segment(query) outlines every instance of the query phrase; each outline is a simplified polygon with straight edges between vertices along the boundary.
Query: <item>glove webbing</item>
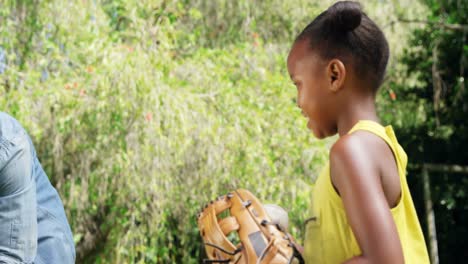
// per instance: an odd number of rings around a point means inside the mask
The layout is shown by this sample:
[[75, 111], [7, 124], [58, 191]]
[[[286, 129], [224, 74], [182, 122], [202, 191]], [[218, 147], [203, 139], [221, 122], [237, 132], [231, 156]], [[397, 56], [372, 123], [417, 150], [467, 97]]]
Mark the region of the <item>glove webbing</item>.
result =
[[[292, 247], [294, 254], [289, 258], [288, 263], [289, 264], [296, 258], [298, 259], [300, 264], [304, 263], [302, 256], [292, 241], [288, 233], [284, 231], [282, 227], [278, 224], [272, 223], [266, 219], [262, 219], [259, 223], [258, 218], [249, 208], [252, 203], [250, 200], [244, 200], [241, 194], [236, 190], [235, 192], [242, 201], [244, 206], [255, 221], [259, 228], [266, 231], [262, 233], [267, 237], [270, 242], [265, 248], [262, 253], [259, 257], [257, 263], [262, 263], [264, 259], [266, 264], [272, 259], [266, 259], [267, 254], [270, 253], [269, 256], [273, 256], [271, 258], [277, 253], [279, 253], [288, 259], [288, 256], [283, 252], [278, 249], [274, 244], [276, 241], [276, 237], [272, 237], [271, 233], [266, 226], [271, 225], [275, 226], [278, 230], [286, 233], [284, 239], [288, 241], [288, 246]], [[268, 230], [264, 230], [265, 228]]]

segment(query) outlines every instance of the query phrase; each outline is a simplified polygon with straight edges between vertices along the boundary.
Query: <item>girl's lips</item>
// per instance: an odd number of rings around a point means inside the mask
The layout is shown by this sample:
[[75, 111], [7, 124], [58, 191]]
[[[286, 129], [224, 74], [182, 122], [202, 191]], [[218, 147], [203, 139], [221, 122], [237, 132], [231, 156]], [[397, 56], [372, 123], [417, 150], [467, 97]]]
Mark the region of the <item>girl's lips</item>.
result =
[[313, 130], [314, 122], [313, 120], [308, 117], [307, 118], [307, 128], [310, 128], [308, 129]]
[[310, 130], [311, 128], [312, 122], [310, 118], [304, 111], [301, 111], [301, 113], [307, 120], [307, 126]]

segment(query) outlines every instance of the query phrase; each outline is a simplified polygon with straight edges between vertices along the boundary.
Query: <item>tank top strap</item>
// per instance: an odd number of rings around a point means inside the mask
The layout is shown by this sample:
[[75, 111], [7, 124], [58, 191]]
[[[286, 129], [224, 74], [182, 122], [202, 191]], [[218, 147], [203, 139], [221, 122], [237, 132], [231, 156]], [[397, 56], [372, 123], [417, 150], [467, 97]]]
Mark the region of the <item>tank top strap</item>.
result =
[[407, 162], [407, 158], [406, 154], [399, 144], [397, 140], [396, 136], [391, 126], [387, 126], [385, 127], [378, 123], [374, 121], [368, 120], [361, 120], [356, 123], [348, 133], [348, 135], [358, 130], [364, 130], [372, 133], [378, 136], [384, 140], [388, 145], [391, 149], [395, 157], [398, 164], [397, 164], [400, 169], [406, 169]]
[[387, 133], [387, 131], [385, 127], [378, 123], [370, 120], [360, 120], [354, 125], [348, 133], [349, 134], [350, 134], [358, 130], [363, 130], [368, 131], [380, 137], [384, 140], [385, 140], [388, 145], [394, 150], [394, 145], [391, 139]]

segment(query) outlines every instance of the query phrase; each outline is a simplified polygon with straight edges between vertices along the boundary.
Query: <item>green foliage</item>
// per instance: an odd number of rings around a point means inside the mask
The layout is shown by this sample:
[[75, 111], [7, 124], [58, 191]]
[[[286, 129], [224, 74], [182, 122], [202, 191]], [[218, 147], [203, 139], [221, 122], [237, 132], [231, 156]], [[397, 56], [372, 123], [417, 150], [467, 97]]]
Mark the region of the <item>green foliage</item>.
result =
[[[468, 70], [466, 39], [467, 32], [447, 28], [442, 25], [459, 24], [467, 26], [468, 20], [468, 4], [462, 1], [426, 1], [431, 11], [423, 27], [414, 31], [410, 41], [410, 46], [405, 49], [401, 59], [403, 64], [400, 70], [401, 79], [390, 83], [390, 87], [396, 92], [399, 98], [394, 104], [399, 111], [386, 119], [398, 125], [398, 129], [404, 134], [403, 142], [410, 146], [410, 156], [419, 162], [446, 162], [447, 158], [453, 163], [465, 163], [468, 157], [464, 151], [462, 142], [467, 142], [468, 138], [464, 132], [468, 129], [466, 125], [466, 115], [468, 110], [467, 93], [465, 87], [465, 80]], [[433, 150], [440, 152], [427, 154]], [[423, 138], [421, 133], [425, 133]]]
[[[310, 187], [325, 160], [330, 141], [318, 141], [311, 137], [294, 102], [296, 92], [286, 73], [285, 60], [288, 49], [296, 34], [331, 1], [311, 3], [307, 1], [251, 0], [230, 1], [120, 0], [71, 1], [3, 0], [0, 9], [0, 53], [6, 55], [4, 72], [0, 56], [0, 106], [23, 123], [33, 138], [41, 161], [52, 182], [61, 194], [73, 231], [78, 253], [78, 263], [199, 263], [204, 253], [194, 218], [200, 206], [219, 195], [240, 187], [248, 189], [266, 203], [275, 203], [289, 210], [292, 233], [301, 243]], [[408, 100], [390, 101], [386, 92], [393, 88], [399, 98], [405, 87], [397, 82], [388, 82], [379, 100], [384, 118], [402, 127], [426, 123], [428, 102], [415, 95]], [[383, 28], [396, 55], [400, 53], [407, 33], [404, 26], [389, 24], [397, 14], [418, 14], [414, 1], [385, 2], [374, 0], [363, 3], [370, 14]], [[394, 79], [402, 78], [398, 74], [403, 66], [393, 62], [390, 70]], [[417, 80], [408, 89], [419, 89], [429, 83], [427, 79]], [[399, 109], [416, 109], [417, 116], [394, 109], [398, 103]], [[415, 42], [413, 46], [428, 44]]]
[[[302, 0], [291, 2], [279, 0], [261, 1], [241, 1], [219, 0], [212, 1], [196, 0], [192, 1], [186, 1], [184, 15], [181, 19], [180, 29], [183, 31], [183, 35], [178, 38], [181, 47], [186, 48], [202, 46], [215, 47], [221, 47], [235, 43], [241, 43], [247, 41], [251, 41], [252, 36], [257, 43], [263, 41], [277, 43], [286, 40], [290, 41], [299, 33], [298, 30], [304, 27], [319, 10], [319, 3]], [[188, 32], [193, 32], [185, 37]]]
[[[200, 206], [219, 195], [240, 187], [249, 189], [265, 202], [276, 203], [290, 211], [293, 235], [301, 241], [301, 230], [307, 207], [309, 185], [326, 156], [326, 142], [318, 142], [310, 136], [294, 102], [295, 90], [286, 77], [284, 61], [287, 45], [262, 44], [258, 37], [249, 35], [237, 44], [220, 48], [199, 48], [192, 51], [179, 48], [178, 37], [182, 35], [177, 21], [185, 19], [185, 8], [171, 2], [137, 1], [52, 1], [23, 3], [13, 1], [1, 8], [2, 20], [8, 21], [1, 30], [2, 48], [7, 55], [7, 69], [1, 76], [1, 108], [19, 119], [31, 134], [44, 167], [62, 197], [77, 245], [78, 263], [199, 263], [203, 250], [194, 218]], [[22, 12], [28, 17], [35, 14], [32, 20], [16, 16]]]
[[[388, 83], [388, 87], [397, 94], [397, 99], [382, 106], [385, 121], [395, 124], [400, 141], [408, 153], [411, 163], [435, 163], [467, 165], [468, 155], [466, 148], [468, 141], [468, 92], [466, 88], [466, 79], [468, 75], [468, 50], [467, 45], [468, 5], [467, 1], [438, 1], [428, 0], [424, 2], [429, 10], [428, 17], [418, 21], [423, 24], [412, 33], [408, 46], [401, 57], [402, 65], [393, 72], [393, 79]], [[443, 173], [432, 174], [432, 198], [435, 203], [435, 212], [440, 259], [441, 263], [459, 263], [465, 261], [468, 229], [466, 228], [468, 204], [468, 197], [465, 191], [468, 186], [466, 176]], [[415, 186], [413, 194], [418, 204], [422, 206], [420, 179], [414, 178], [421, 172], [413, 169], [410, 173], [409, 182]]]

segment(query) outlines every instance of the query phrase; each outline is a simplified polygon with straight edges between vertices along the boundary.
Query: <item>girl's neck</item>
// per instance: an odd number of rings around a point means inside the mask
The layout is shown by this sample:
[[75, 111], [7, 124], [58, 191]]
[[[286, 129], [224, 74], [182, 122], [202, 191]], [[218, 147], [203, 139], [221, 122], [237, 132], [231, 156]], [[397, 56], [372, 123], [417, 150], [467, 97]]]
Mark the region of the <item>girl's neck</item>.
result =
[[369, 120], [374, 121], [379, 123], [380, 122], [376, 112], [375, 102], [375, 98], [372, 96], [367, 96], [356, 101], [344, 108], [342, 112], [343, 114], [338, 117], [337, 124], [337, 130], [340, 137], [347, 134], [356, 123], [361, 120]]

